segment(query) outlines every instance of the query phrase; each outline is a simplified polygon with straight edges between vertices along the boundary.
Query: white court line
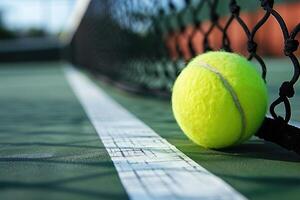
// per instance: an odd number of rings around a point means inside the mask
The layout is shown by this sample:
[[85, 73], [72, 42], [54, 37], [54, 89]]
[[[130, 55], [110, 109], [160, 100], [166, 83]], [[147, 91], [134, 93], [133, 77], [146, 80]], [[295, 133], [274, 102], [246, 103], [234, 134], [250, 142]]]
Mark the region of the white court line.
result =
[[131, 200], [159, 200], [164, 199], [169, 200], [176, 199], [181, 200], [185, 199], [234, 200], [243, 200], [247, 199], [222, 180], [208, 171], [185, 155], [174, 146], [170, 144], [124, 108], [113, 100], [107, 95], [87, 77], [72, 67], [66, 67], [65, 74], [74, 92], [78, 98], [102, 141], [113, 162], [119, 175], [121, 181]]

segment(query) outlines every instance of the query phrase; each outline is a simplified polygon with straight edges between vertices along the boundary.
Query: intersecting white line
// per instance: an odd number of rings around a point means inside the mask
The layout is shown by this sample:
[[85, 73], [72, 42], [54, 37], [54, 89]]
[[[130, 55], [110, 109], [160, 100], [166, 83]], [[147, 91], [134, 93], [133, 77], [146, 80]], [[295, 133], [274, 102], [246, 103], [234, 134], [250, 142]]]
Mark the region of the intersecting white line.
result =
[[65, 73], [66, 77], [74, 92], [81, 103], [104, 145], [113, 162], [122, 183], [131, 200], [170, 200], [174, 199], [178, 200], [189, 199], [197, 200], [201, 199], [218, 200], [245, 200], [246, 198], [218, 177], [214, 175], [195, 162], [161, 137], [141, 121], [107, 95], [87, 77], [73, 67], [65, 67]]

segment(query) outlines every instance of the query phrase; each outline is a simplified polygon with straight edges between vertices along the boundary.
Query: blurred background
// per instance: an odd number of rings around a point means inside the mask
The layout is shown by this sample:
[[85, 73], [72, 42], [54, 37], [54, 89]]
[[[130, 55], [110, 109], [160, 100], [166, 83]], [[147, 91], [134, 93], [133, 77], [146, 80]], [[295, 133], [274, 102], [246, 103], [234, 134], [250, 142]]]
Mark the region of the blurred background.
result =
[[6, 39], [20, 38], [29, 37], [36, 37], [53, 36], [57, 35], [65, 24], [66, 20], [69, 16], [74, 6], [75, 2], [74, 0], [1, 0], [0, 5], [0, 14], [1, 36], [1, 40]]
[[77, 0], [0, 0], [0, 61], [9, 61], [16, 62], [14, 61], [47, 60], [59, 59], [58, 51], [62, 47], [57, 37], [66, 24]]
[[[124, 1], [116, 0], [111, 1], [101, 0], [98, 2], [92, 1], [89, 7], [93, 7], [98, 10], [98, 15], [93, 17], [99, 20], [100, 15], [104, 13], [102, 8], [106, 7], [111, 13], [105, 15], [106, 22], [110, 20], [116, 22], [120, 28], [118, 33], [122, 33], [120, 29], [132, 32], [140, 37], [142, 34], [144, 53], [149, 46], [145, 43], [150, 40], [151, 34], [149, 34], [156, 24], [160, 30], [156, 35], [161, 34], [164, 38], [156, 38], [156, 41], [162, 43], [161, 39], [165, 43], [168, 50], [168, 54], [174, 61], [181, 57], [185, 60], [189, 60], [196, 53], [200, 53], [209, 49], [220, 49], [222, 46], [222, 30], [217, 26], [212, 28], [212, 5], [206, 2], [217, 2], [215, 10], [218, 16], [218, 25], [224, 28], [229, 17], [230, 13], [230, 1], [182, 0], [165, 0], [161, 1], [151, 0], [128, 0]], [[57, 52], [62, 47], [58, 37], [66, 28], [71, 15], [75, 9], [75, 5], [88, 1], [82, 0], [0, 0], [0, 62], [5, 61], [48, 60], [59, 59], [61, 55]], [[281, 30], [276, 20], [271, 16], [264, 25], [259, 29], [255, 35], [255, 41], [259, 44], [268, 44], [266, 45], [259, 45], [257, 51], [260, 55], [280, 57], [284, 55], [282, 50], [284, 44]], [[274, 4], [274, 9], [280, 13], [290, 31], [296, 26], [300, 18], [300, 2], [297, 0], [276, 0]], [[247, 1], [237, 0], [238, 5], [241, 7], [240, 17], [251, 31], [258, 21], [264, 16], [265, 12], [261, 7], [261, 1]], [[234, 20], [231, 24], [227, 31], [231, 44], [231, 50], [242, 54], [247, 55], [247, 38], [240, 24]], [[158, 25], [155, 20], [155, 16], [160, 16], [161, 23]], [[193, 42], [192, 46], [193, 54], [187, 44], [189, 40]], [[107, 25], [97, 28], [103, 28], [112, 30], [112, 26], [108, 27]], [[32, 54], [42, 49], [47, 50], [35, 55]], [[12, 57], [11, 52], [20, 53]], [[300, 56], [299, 50], [295, 53]], [[131, 46], [139, 46], [135, 44]]]

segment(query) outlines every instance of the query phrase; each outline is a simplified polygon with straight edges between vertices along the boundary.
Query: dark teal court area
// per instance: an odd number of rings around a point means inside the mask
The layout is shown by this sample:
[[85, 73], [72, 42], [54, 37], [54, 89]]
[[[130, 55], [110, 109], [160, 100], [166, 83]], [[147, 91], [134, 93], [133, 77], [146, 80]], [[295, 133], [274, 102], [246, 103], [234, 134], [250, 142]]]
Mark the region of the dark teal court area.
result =
[[[0, 189], [0, 199], [95, 199], [124, 199], [128, 198], [110, 158], [76, 97], [65, 78], [63, 69], [67, 64], [55, 62], [51, 63], [37, 63], [1, 64], [0, 69]], [[250, 199], [298, 199], [300, 192], [300, 157], [277, 146], [255, 138], [247, 143], [231, 149], [220, 151], [206, 150], [195, 145], [183, 135], [173, 118], [169, 101], [161, 99], [130, 94], [115, 88], [90, 76], [96, 83], [118, 102], [156, 131], [160, 135], [199, 164], [223, 179], [241, 193]], [[270, 68], [268, 79], [271, 99], [276, 97], [279, 84], [289, 73], [284, 71], [281, 66], [286, 64], [287, 60], [268, 60]], [[300, 120], [300, 95], [296, 93], [296, 97], [292, 101], [294, 120]], [[296, 91], [300, 91], [298, 83]]]
[[110, 159], [79, 103], [70, 88], [64, 77], [61, 64], [55, 63], [45, 63], [41, 64], [31, 64], [3, 65], [0, 71], [1, 86], [0, 91], [0, 105], [1, 109], [0, 116], [0, 155], [0, 199], [100, 199], [124, 199], [126, 196]]

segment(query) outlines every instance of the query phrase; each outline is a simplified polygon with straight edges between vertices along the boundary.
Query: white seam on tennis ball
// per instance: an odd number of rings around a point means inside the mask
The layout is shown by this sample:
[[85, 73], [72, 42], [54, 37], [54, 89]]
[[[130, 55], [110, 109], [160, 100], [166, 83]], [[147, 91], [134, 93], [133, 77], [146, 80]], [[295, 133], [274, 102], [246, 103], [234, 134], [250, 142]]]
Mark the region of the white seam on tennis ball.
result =
[[236, 144], [240, 142], [244, 137], [246, 129], [246, 120], [245, 113], [241, 105], [238, 97], [236, 93], [230, 84], [224, 76], [214, 67], [202, 61], [199, 61], [200, 66], [208, 70], [217, 75], [220, 79], [222, 83], [225, 88], [230, 94], [233, 99], [233, 101], [239, 112], [241, 117], [242, 126], [240, 136], [236, 143]]

